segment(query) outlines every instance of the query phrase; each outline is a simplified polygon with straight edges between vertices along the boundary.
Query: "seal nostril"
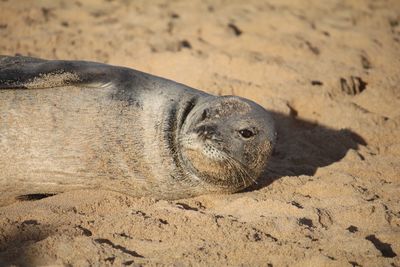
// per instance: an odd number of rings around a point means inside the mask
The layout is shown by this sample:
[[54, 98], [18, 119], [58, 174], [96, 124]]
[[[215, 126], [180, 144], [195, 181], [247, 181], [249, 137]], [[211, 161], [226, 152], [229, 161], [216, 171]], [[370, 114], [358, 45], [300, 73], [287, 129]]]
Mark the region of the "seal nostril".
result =
[[201, 125], [203, 126], [199, 126], [195, 131], [197, 133], [202, 137], [209, 139], [210, 139], [215, 135], [217, 131], [217, 127], [213, 125]]
[[206, 120], [204, 119], [208, 118], [209, 114], [209, 109], [205, 109], [202, 114], [201, 117], [201, 121]]
[[204, 132], [205, 128], [205, 126], [202, 126], [198, 127], [195, 131], [196, 133], [201, 134]]

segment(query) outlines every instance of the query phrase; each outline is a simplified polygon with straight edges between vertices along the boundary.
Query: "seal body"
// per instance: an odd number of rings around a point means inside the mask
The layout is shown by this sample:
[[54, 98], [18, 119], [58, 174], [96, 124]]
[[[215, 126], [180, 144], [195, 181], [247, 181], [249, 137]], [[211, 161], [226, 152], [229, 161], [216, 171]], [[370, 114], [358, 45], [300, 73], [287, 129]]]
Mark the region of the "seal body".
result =
[[131, 69], [84, 61], [50, 61], [25, 57], [0, 57], [0, 189], [3, 202], [20, 195], [53, 193], [82, 188], [99, 188], [117, 191], [136, 196], [150, 195], [159, 198], [174, 199], [216, 192], [235, 192], [252, 184], [261, 174], [270, 156], [275, 138], [275, 130], [269, 113], [251, 101], [233, 96], [217, 97], [175, 82]]

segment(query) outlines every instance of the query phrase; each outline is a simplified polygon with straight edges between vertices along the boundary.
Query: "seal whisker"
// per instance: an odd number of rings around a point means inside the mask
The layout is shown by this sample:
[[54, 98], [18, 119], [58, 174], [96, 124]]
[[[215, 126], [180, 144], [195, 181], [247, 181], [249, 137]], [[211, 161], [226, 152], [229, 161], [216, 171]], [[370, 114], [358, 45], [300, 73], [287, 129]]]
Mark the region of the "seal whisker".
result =
[[[257, 181], [251, 177], [251, 176], [245, 168], [242, 163], [238, 162], [237, 160], [226, 154], [225, 155], [229, 161], [233, 162], [233, 165], [243, 174], [245, 175], [241, 176], [243, 179], [246, 178], [248, 178], [245, 180], [249, 180], [251, 185], [252, 183], [257, 184]], [[243, 181], [246, 186], [247, 184], [244, 179]]]

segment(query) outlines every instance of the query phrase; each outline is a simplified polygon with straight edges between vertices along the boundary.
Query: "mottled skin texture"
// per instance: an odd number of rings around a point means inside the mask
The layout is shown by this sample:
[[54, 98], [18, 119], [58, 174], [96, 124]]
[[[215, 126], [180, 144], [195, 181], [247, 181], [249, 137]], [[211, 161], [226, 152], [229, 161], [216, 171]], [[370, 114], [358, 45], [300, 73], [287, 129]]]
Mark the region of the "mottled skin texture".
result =
[[137, 196], [150, 195], [159, 198], [175, 199], [209, 193], [238, 191], [254, 183], [263, 171], [272, 151], [275, 135], [273, 122], [268, 112], [254, 102], [234, 96], [216, 97], [175, 82], [130, 69], [83, 61], [50, 61], [25, 57], [5, 57], [0, 57], [0, 188], [1, 192], [0, 203], [9, 202], [18, 195], [41, 193], [55, 193], [78, 188], [104, 188]]

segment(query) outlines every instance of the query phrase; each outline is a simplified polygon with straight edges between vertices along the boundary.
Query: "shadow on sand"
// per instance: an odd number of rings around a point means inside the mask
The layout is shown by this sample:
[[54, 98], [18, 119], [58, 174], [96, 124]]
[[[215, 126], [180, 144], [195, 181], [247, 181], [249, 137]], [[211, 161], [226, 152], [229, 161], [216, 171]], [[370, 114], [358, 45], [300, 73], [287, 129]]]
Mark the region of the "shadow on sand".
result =
[[0, 266], [36, 266], [40, 265], [40, 259], [28, 249], [31, 245], [45, 239], [56, 231], [51, 226], [42, 224], [38, 221], [34, 219], [30, 219], [20, 222], [12, 222], [9, 228], [4, 230], [3, 236], [7, 241], [0, 243]]
[[314, 175], [317, 169], [334, 163], [342, 159], [351, 148], [356, 150], [361, 146], [365, 146], [366, 142], [359, 134], [347, 129], [337, 130], [312, 122], [297, 118], [295, 113], [291, 116], [273, 112], [272, 114], [275, 121], [278, 135], [276, 145], [270, 162], [263, 177], [259, 179], [257, 184], [245, 190], [246, 191], [256, 190], [267, 186], [276, 180], [282, 177], [287, 176]]

